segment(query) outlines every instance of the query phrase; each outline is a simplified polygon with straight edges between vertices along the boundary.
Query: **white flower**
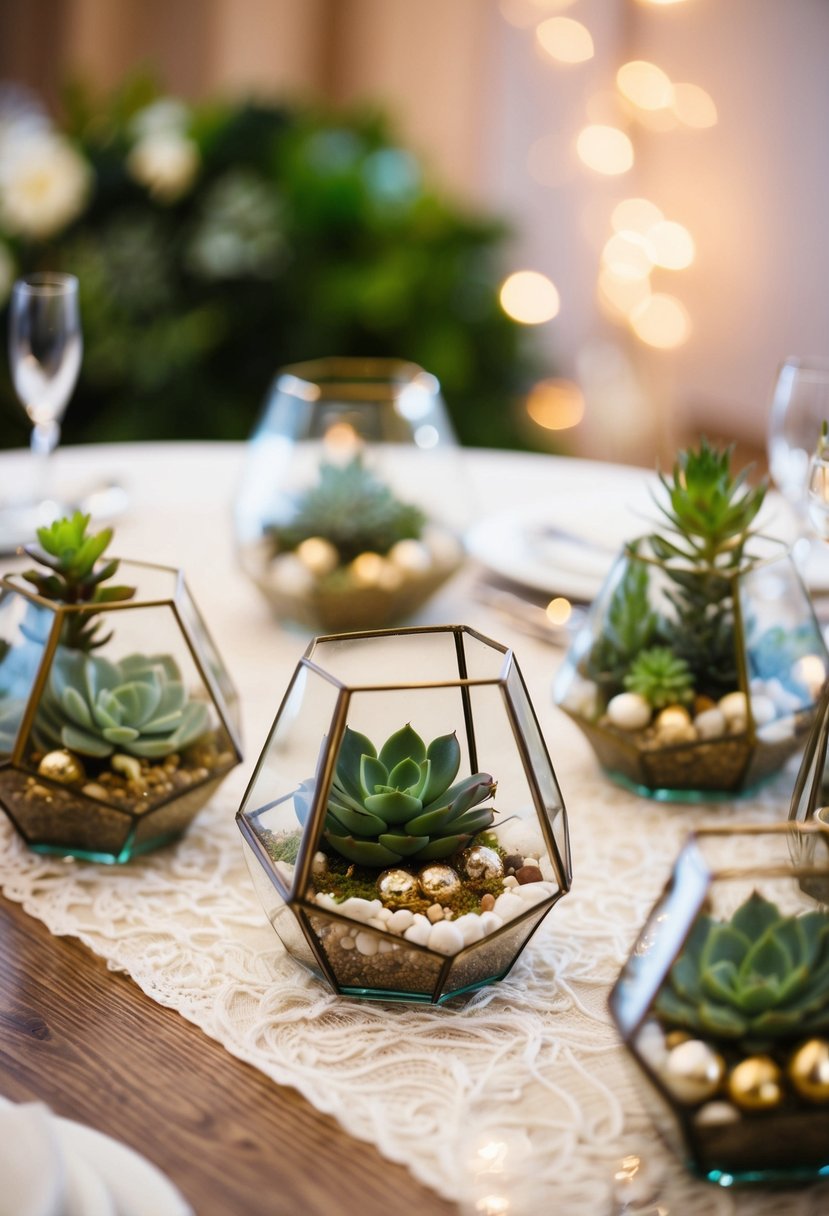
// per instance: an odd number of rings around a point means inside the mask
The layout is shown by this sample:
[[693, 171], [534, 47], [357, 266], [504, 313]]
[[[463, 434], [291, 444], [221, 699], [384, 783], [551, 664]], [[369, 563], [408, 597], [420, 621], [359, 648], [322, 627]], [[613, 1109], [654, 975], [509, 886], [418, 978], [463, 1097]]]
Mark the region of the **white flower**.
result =
[[127, 168], [134, 179], [147, 188], [152, 196], [162, 203], [172, 203], [185, 194], [192, 184], [199, 167], [199, 152], [194, 142], [181, 134], [170, 130], [147, 134], [139, 139], [127, 157]]
[[91, 172], [87, 163], [68, 141], [46, 130], [4, 139], [0, 160], [0, 218], [8, 233], [30, 239], [46, 239], [64, 228], [82, 212], [91, 186]]

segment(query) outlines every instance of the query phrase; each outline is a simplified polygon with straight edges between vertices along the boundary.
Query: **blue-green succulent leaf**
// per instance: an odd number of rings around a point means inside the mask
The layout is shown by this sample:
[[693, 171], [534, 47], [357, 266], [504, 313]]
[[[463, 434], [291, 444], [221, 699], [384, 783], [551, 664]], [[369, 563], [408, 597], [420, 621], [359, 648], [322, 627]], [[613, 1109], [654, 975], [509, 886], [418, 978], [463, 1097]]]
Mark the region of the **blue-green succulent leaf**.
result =
[[455, 778], [460, 767], [461, 751], [456, 735], [452, 733], [434, 739], [427, 749], [427, 759], [430, 763], [430, 770], [427, 783], [419, 794], [425, 806], [437, 799], [451, 784]]
[[74, 752], [95, 757], [106, 757], [114, 751], [114, 746], [107, 741], [100, 735], [94, 735], [67, 724], [63, 726], [61, 733], [61, 739], [63, 746]]
[[767, 929], [781, 920], [781, 913], [775, 904], [767, 900], [756, 891], [741, 905], [732, 918], [731, 923], [735, 929], [742, 933], [748, 941], [757, 941]]
[[360, 760], [359, 779], [360, 786], [363, 796], [372, 794], [380, 787], [385, 787], [388, 783], [388, 771], [380, 759], [363, 753]]
[[383, 833], [378, 838], [380, 844], [394, 852], [400, 857], [408, 857], [419, 853], [422, 848], [429, 843], [429, 836], [400, 835], [393, 833]]
[[410, 758], [419, 764], [426, 758], [426, 747], [422, 739], [413, 729], [409, 723], [388, 738], [381, 748], [380, 758], [389, 772], [401, 761], [406, 758]]
[[422, 771], [420, 765], [407, 756], [397, 764], [388, 774], [388, 785], [395, 789], [408, 792], [417, 797], [418, 788], [422, 783]]
[[372, 757], [376, 757], [376, 750], [370, 740], [364, 735], [346, 726], [338, 755], [336, 770], [337, 778], [350, 795], [356, 798], [361, 798], [360, 774], [361, 759], [364, 754]]
[[366, 809], [382, 818], [386, 824], [392, 824], [403, 823], [410, 819], [421, 807], [420, 800], [401, 791], [394, 790], [389, 792], [371, 795], [364, 800]]
[[326, 831], [325, 838], [343, 857], [356, 863], [372, 867], [379, 867], [391, 865], [400, 859], [398, 854], [375, 841], [358, 841], [352, 837], [340, 836]]

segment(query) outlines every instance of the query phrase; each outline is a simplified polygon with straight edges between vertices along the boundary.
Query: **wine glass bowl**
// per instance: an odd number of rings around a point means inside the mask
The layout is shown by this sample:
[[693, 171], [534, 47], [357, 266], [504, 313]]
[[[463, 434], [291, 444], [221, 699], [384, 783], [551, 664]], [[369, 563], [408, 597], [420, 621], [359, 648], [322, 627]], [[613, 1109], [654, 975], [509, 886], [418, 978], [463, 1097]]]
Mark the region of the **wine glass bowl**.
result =
[[31, 274], [16, 281], [12, 290], [9, 312], [9, 362], [15, 391], [32, 425], [30, 447], [37, 461], [37, 478], [33, 501], [36, 505], [48, 497], [49, 458], [60, 440], [60, 424], [77, 381], [82, 359], [82, 341], [79, 302], [78, 280], [74, 275], [54, 272]]

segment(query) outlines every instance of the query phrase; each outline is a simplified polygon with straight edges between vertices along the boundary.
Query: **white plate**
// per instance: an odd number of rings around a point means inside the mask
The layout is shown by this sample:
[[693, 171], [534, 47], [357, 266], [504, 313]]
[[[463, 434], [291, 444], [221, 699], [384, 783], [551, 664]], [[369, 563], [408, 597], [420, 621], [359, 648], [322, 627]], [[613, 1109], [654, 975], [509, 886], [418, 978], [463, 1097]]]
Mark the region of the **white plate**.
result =
[[[474, 525], [466, 535], [467, 551], [492, 573], [544, 594], [565, 596], [576, 601], [592, 601], [625, 541], [659, 530], [661, 517], [652, 492], [660, 492], [657, 476], [628, 468], [598, 465], [589, 485], [553, 487], [542, 501], [491, 514]], [[789, 509], [777, 493], [769, 493], [758, 518], [758, 529], [789, 543], [794, 532]], [[821, 565], [829, 565], [829, 546], [825, 546], [828, 560]]]

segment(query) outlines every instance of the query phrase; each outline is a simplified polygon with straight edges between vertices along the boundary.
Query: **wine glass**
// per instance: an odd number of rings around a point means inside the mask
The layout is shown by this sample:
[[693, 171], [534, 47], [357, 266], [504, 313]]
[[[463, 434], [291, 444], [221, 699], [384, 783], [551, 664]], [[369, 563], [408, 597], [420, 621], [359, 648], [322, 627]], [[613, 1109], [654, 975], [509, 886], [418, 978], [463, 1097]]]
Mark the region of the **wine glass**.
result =
[[82, 342], [77, 278], [70, 274], [47, 272], [32, 274], [16, 281], [12, 291], [9, 313], [9, 360], [14, 388], [32, 424], [30, 447], [35, 460], [35, 481], [31, 507], [39, 522], [45, 523], [60, 513], [60, 506], [50, 498], [51, 456], [60, 440], [60, 424], [78, 378], [82, 355]]
[[824, 420], [829, 420], [829, 358], [807, 357], [788, 357], [779, 368], [773, 392], [768, 431], [768, 449], [770, 473], [780, 491], [792, 507], [796, 518], [798, 535], [792, 548], [793, 556], [802, 569], [808, 561], [812, 550], [808, 520], [809, 497], [808, 492], [810, 461], [817, 447]]

